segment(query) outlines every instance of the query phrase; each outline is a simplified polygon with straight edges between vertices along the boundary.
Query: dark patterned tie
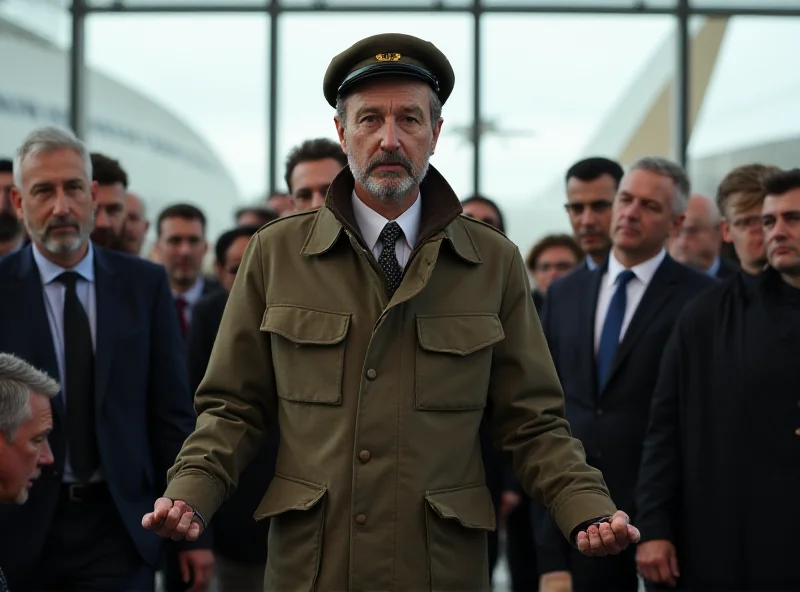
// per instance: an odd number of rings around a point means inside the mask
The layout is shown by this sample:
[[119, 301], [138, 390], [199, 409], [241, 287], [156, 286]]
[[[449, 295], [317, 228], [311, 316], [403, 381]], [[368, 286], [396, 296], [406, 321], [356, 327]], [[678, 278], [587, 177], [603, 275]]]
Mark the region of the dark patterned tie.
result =
[[56, 279], [66, 287], [63, 316], [64, 336], [65, 376], [69, 458], [73, 472], [80, 482], [87, 482], [99, 466], [99, 453], [95, 434], [94, 369], [94, 352], [91, 331], [88, 316], [77, 295], [76, 288], [78, 273], [69, 271], [63, 273]]
[[402, 277], [402, 271], [398, 262], [396, 254], [396, 243], [403, 233], [398, 223], [393, 221], [386, 224], [379, 236], [383, 246], [378, 262], [388, 281], [392, 295], [400, 285]]
[[617, 287], [611, 300], [602, 329], [597, 355], [597, 367], [598, 391], [602, 390], [607, 380], [620, 340], [621, 330], [627, 307], [627, 283], [636, 276], [632, 270], [624, 270], [618, 276], [616, 282]]

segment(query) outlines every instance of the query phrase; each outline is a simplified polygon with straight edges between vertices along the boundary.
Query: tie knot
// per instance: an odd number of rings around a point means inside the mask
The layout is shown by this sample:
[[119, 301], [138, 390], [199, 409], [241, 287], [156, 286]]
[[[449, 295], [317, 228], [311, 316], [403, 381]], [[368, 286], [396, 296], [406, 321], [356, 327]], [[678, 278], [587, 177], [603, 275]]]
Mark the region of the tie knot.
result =
[[384, 246], [394, 246], [399, 237], [402, 235], [402, 230], [397, 222], [393, 221], [386, 224], [380, 234], [379, 237]]
[[619, 274], [617, 278], [617, 283], [620, 288], [626, 286], [629, 281], [636, 277], [634, 272], [632, 270], [626, 269]]
[[55, 280], [64, 285], [68, 290], [74, 290], [76, 286], [78, 280], [80, 276], [77, 272], [71, 271], [67, 271], [60, 274]]

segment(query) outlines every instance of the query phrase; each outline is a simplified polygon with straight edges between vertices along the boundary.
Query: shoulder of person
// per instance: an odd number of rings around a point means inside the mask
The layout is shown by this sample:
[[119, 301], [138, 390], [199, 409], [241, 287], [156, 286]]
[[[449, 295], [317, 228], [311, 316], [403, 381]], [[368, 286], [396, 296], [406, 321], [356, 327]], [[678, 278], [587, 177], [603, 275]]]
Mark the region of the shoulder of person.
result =
[[512, 254], [517, 250], [517, 246], [501, 231], [489, 224], [463, 214], [461, 214], [450, 224], [461, 224], [480, 252], [481, 248], [486, 249], [495, 249]]

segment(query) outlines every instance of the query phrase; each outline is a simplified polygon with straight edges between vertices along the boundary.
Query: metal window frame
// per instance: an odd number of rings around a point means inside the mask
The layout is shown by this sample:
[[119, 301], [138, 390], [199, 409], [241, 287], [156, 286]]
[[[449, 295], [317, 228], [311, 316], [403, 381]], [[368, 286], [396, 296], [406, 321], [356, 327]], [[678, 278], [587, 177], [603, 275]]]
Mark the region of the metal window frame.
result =
[[757, 8], [758, 0], [753, 0], [753, 7], [735, 7], [703, 8], [694, 6], [693, 0], [676, 0], [673, 7], [647, 7], [647, 0], [631, 3], [631, 7], [586, 5], [579, 0], [570, 5], [487, 5], [481, 0], [474, 0], [469, 6], [449, 6], [440, 1], [432, 0], [430, 6], [389, 6], [385, 1], [375, 0], [375, 4], [362, 6], [348, 5], [328, 6], [325, 0], [318, 0], [309, 6], [284, 6], [280, 0], [263, 0], [261, 4], [238, 4], [192, 5], [146, 4], [126, 5], [124, 0], [118, 0], [110, 6], [91, 5], [91, 0], [71, 0], [71, 43], [69, 65], [69, 120], [71, 128], [80, 137], [85, 137], [86, 128], [85, 113], [85, 20], [91, 14], [140, 14], [144, 13], [203, 14], [263, 14], [267, 16], [270, 33], [267, 118], [268, 158], [267, 192], [276, 192], [277, 161], [278, 101], [277, 88], [278, 80], [280, 17], [286, 13], [307, 13], [330, 14], [353, 13], [409, 13], [472, 14], [474, 18], [472, 111], [473, 175], [473, 193], [481, 193], [481, 136], [479, 124], [481, 113], [481, 17], [485, 14], [565, 14], [626, 15], [639, 16], [658, 15], [674, 17], [677, 26], [676, 77], [674, 109], [674, 159], [686, 166], [689, 139], [690, 97], [689, 83], [691, 62], [689, 36], [689, 20], [694, 16], [717, 17], [750, 16], [767, 16], [800, 17], [800, 8]]

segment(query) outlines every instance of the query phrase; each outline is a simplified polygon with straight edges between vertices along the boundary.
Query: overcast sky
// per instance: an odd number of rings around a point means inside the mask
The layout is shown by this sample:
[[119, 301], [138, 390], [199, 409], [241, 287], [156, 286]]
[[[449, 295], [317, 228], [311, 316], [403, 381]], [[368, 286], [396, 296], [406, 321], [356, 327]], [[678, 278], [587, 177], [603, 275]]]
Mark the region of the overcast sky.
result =
[[[670, 17], [488, 15], [483, 18], [482, 88], [484, 117], [516, 135], [511, 137], [487, 136], [484, 142], [481, 191], [499, 201], [512, 219], [521, 212], [542, 214], [522, 230], [517, 220], [515, 236], [528, 238], [547, 230], [564, 228], [563, 195], [543, 195], [571, 162], [586, 155], [587, 145], [608, 118], [625, 118], [618, 108], [626, 92], [641, 92], [643, 101], [652, 101], [656, 96], [635, 87], [656, 52], [673, 49], [674, 22]], [[87, 60], [89, 65], [144, 93], [172, 111], [204, 137], [230, 170], [244, 198], [253, 200], [265, 192], [267, 152], [268, 19], [260, 15], [105, 15], [91, 15], [87, 24]], [[443, 172], [460, 197], [471, 193], [472, 148], [462, 135], [471, 120], [472, 56], [472, 21], [470, 15], [336, 14], [286, 14], [281, 17], [278, 151], [279, 179], [283, 179], [282, 162], [289, 149], [306, 138], [323, 136], [335, 138], [332, 109], [326, 104], [320, 87], [329, 59], [362, 37], [382, 32], [406, 32], [432, 41], [449, 57], [456, 74], [456, 87], [444, 110], [444, 130], [432, 163]], [[700, 156], [767, 138], [782, 137], [799, 132], [800, 78], [796, 74], [796, 56], [800, 54], [800, 19], [737, 18], [730, 24], [691, 143], [691, 155]], [[50, 34], [66, 38], [68, 20], [48, 25]], [[28, 7], [46, 0], [16, 0]]]

